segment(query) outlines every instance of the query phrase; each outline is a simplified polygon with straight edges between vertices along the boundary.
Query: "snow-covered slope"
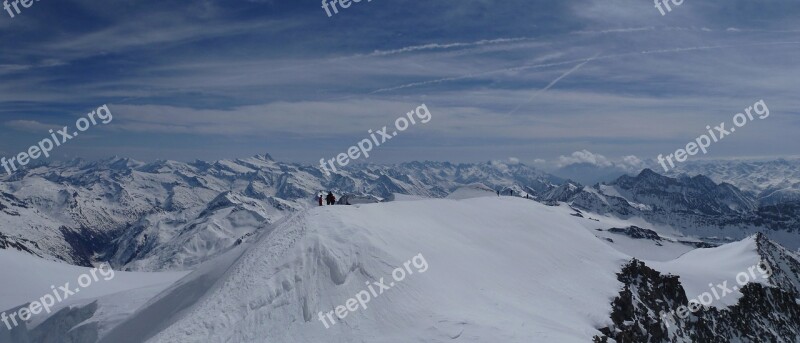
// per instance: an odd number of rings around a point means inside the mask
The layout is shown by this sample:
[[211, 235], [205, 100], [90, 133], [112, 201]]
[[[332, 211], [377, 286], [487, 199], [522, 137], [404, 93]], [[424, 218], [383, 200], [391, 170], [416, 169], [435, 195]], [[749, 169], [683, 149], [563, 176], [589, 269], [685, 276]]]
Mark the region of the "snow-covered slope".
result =
[[[13, 325], [14, 321], [6, 319], [10, 324], [0, 323], [0, 342], [40, 342], [60, 338], [66, 341], [68, 337], [82, 337], [69, 335], [65, 332], [71, 329], [75, 332], [85, 331], [104, 333], [135, 311], [148, 300], [165, 289], [171, 284], [188, 273], [183, 272], [153, 273], [121, 272], [105, 267], [92, 271], [92, 268], [80, 267], [49, 261], [16, 251], [0, 250], [0, 290], [0, 311], [9, 316], [19, 308], [34, 302], [42, 303], [42, 298], [49, 296], [53, 303], [47, 311], [43, 310], [39, 313], [33, 315], [26, 323], [16, 318], [18, 325]], [[69, 325], [70, 321], [65, 319], [71, 317], [78, 320]], [[9, 324], [13, 330], [9, 336]]]
[[[292, 218], [259, 237], [231, 267], [223, 263], [220, 279], [196, 284], [194, 289], [179, 289], [160, 298], [171, 304], [188, 295], [197, 302], [189, 309], [166, 318], [149, 319], [174, 323], [160, 333], [138, 329], [151, 312], [144, 310], [113, 331], [105, 341], [132, 342], [151, 337], [153, 342], [397, 342], [402, 341], [449, 342], [455, 339], [468, 342], [529, 342], [533, 341], [588, 342], [609, 319], [610, 301], [621, 286], [614, 275], [629, 257], [603, 243], [577, 221], [586, 219], [568, 216], [563, 209], [516, 198], [495, 196], [462, 200], [425, 200], [344, 207], [316, 208]], [[381, 280], [391, 287], [326, 330], [319, 313], [327, 313]], [[392, 275], [406, 264], [410, 270], [401, 282]]]
[[[755, 235], [741, 241], [728, 244], [719, 247], [706, 249], [697, 249], [689, 252], [677, 259], [666, 262], [645, 262], [653, 268], [664, 274], [679, 275], [683, 287], [686, 292], [687, 298], [693, 299], [705, 292], [710, 292], [709, 284], [716, 285], [725, 283], [734, 291], [738, 290], [736, 283], [736, 276], [740, 273], [746, 273], [753, 283], [768, 284], [767, 279], [760, 273], [753, 273], [756, 277], [752, 277], [749, 273], [753, 266], [758, 266], [763, 258], [759, 253]], [[735, 292], [713, 302], [710, 306], [725, 307], [736, 304], [741, 297], [741, 293]]]
[[448, 199], [455, 200], [459, 200], [480, 197], [488, 197], [497, 196], [496, 191], [482, 184], [478, 183], [458, 188], [446, 197]]
[[[120, 293], [96, 294], [38, 324], [31, 322], [30, 338], [64, 333], [77, 342], [320, 342], [491, 342], [584, 342], [635, 337], [634, 341], [755, 341], [743, 338], [764, 337], [771, 341], [793, 341], [800, 330], [800, 263], [795, 255], [761, 235], [715, 248], [696, 249], [706, 243], [686, 241], [638, 218], [627, 219], [587, 212], [564, 204], [549, 206], [533, 200], [497, 195], [461, 199], [426, 199], [348, 206], [312, 207], [265, 226], [175, 283], [175, 277], [151, 287], [141, 283], [152, 274], [143, 274]], [[773, 271], [769, 278], [754, 278], [691, 317], [667, 323], [659, 311], [671, 312], [709, 290], [708, 285], [737, 279], [737, 272], [747, 272], [761, 261]], [[28, 341], [9, 338], [12, 343]]]
[[[3, 278], [0, 295], [0, 309], [6, 309], [38, 299], [45, 294], [52, 293], [50, 285], [61, 286], [68, 282], [75, 288], [78, 287], [78, 279], [81, 274], [88, 274], [91, 268], [74, 266], [61, 263], [48, 261], [15, 251], [5, 250], [0, 250], [0, 274]], [[82, 288], [80, 293], [70, 296], [69, 300], [77, 301], [96, 298], [121, 291], [173, 282], [187, 273], [184, 272], [145, 273], [114, 271], [113, 269], [103, 274], [97, 273], [99, 281], [93, 281], [90, 287]]]

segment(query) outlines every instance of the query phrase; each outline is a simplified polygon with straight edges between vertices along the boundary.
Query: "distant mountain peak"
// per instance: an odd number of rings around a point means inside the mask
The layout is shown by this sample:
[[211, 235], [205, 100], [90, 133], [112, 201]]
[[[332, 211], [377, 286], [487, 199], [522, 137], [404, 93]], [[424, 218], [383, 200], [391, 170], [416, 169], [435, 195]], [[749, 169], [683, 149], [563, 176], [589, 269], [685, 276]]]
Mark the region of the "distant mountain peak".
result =
[[639, 173], [637, 177], [650, 177], [657, 176], [659, 177], [663, 175], [657, 173], [651, 169], [649, 168], [645, 168]]

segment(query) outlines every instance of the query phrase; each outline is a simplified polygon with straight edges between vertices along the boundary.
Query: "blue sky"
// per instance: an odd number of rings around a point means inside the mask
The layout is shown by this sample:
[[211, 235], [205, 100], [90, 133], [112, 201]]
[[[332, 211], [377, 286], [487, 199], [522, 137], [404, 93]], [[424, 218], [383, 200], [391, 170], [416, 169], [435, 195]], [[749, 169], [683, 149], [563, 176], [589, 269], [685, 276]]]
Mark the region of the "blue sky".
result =
[[414, 126], [374, 152], [368, 162], [392, 162], [416, 160], [482, 161], [515, 157], [525, 162], [562, 163], [598, 153], [612, 160], [634, 155], [644, 160], [675, 151], [705, 132], [705, 125], [718, 125], [762, 98], [769, 106], [771, 117], [753, 122], [712, 147], [705, 158], [795, 156], [800, 149], [796, 134], [800, 128], [800, 68], [797, 63], [800, 48], [800, 5], [795, 1], [685, 1], [664, 16], [648, 0], [570, 1], [497, 0], [441, 1], [372, 0], [359, 2], [329, 18], [317, 0], [134, 1], [40, 0], [13, 18], [0, 12], [0, 137], [0, 153], [10, 157], [48, 136], [48, 128], [61, 128], [103, 104], [108, 104], [115, 118], [110, 124], [94, 127], [54, 151], [54, 158], [125, 156], [140, 159], [211, 160], [269, 153], [278, 160], [316, 163], [321, 158], [331, 158], [367, 136], [367, 130], [380, 128], [425, 102], [434, 117], [428, 124]]

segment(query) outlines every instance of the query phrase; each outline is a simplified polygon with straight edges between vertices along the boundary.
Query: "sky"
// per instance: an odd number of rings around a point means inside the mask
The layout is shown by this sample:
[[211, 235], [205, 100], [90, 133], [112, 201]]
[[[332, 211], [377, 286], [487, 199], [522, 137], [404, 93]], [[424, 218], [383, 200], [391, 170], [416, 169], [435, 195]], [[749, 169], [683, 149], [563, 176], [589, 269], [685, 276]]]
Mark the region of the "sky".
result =
[[614, 161], [633, 164], [675, 152], [723, 121], [731, 128], [731, 117], [763, 99], [771, 116], [754, 120], [693, 158], [779, 157], [796, 155], [800, 148], [796, 134], [800, 128], [800, 68], [796, 63], [800, 47], [800, 3], [791, 0], [713, 1], [686, 0], [663, 13], [649, 0], [567, 1], [507, 0], [444, 1], [377, 0], [356, 2], [328, 16], [320, 1], [302, 0], [108, 0], [38, 0], [18, 13], [0, 12], [0, 154], [9, 158], [50, 136], [49, 129], [74, 128], [78, 119], [106, 104], [114, 120], [97, 124], [52, 150], [49, 159], [127, 157], [142, 160], [214, 160], [268, 153], [280, 161], [311, 163], [332, 158], [387, 125], [423, 104], [430, 110], [431, 121], [413, 125], [370, 153], [368, 162], [385, 163], [419, 160], [472, 162], [502, 159], [555, 166], [579, 162]]

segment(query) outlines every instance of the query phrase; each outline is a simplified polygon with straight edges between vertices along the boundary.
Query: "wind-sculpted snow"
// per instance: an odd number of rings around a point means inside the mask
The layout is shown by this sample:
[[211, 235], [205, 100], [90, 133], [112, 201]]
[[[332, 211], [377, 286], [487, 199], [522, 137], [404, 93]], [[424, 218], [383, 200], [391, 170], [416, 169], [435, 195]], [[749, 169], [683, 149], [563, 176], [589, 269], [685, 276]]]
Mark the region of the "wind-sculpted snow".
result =
[[[199, 289], [177, 291], [161, 296], [168, 302], [176, 304], [183, 295], [202, 293], [188, 310], [167, 318], [150, 315], [156, 313], [146, 309], [117, 329], [127, 335], [113, 336], [115, 342], [139, 342], [143, 338], [132, 329], [147, 321], [175, 323], [151, 338], [150, 342], [360, 342], [448, 342], [454, 339], [471, 342], [530, 342], [534, 341], [587, 342], [597, 332], [596, 323], [609, 323], [610, 300], [621, 286], [614, 275], [628, 257], [600, 241], [578, 222], [586, 219], [570, 217], [564, 209], [548, 207], [529, 200], [497, 196], [459, 200], [423, 200], [363, 205], [316, 208], [293, 217], [261, 233], [238, 261], [218, 280]], [[319, 312], [327, 313], [365, 288], [366, 283], [392, 281], [392, 271], [417, 254], [423, 254], [429, 267], [426, 272], [411, 275], [370, 302], [366, 308], [350, 314], [328, 329], [319, 319]]]
[[[94, 342], [154, 296], [187, 273], [133, 273], [107, 270], [99, 274], [92, 274], [90, 269], [45, 260], [16, 251], [0, 251], [0, 290], [0, 313], [4, 321], [0, 321], [0, 343], [52, 342]], [[29, 321], [15, 319], [18, 325], [9, 325], [14, 323], [9, 317], [17, 308], [37, 302], [40, 312], [34, 312]], [[81, 281], [82, 275], [99, 275], [90, 285]], [[42, 299], [47, 297], [54, 301], [48, 303]], [[48, 304], [48, 310], [42, 309], [42, 304]]]
[[[593, 337], [600, 342], [636, 342], [655, 341], [696, 342], [757, 341], [762, 337], [775, 341], [795, 341], [800, 308], [795, 301], [799, 267], [795, 256], [762, 235], [712, 249], [698, 249], [662, 262], [634, 260], [617, 249], [632, 251], [629, 247], [595, 237], [596, 228], [622, 223], [620, 219], [573, 216], [567, 206], [548, 206], [524, 199], [492, 196], [453, 200], [421, 200], [363, 205], [316, 208], [296, 214], [268, 227], [224, 258], [208, 263], [166, 291], [103, 338], [101, 342], [362, 342], [449, 342], [455, 340], [471, 342], [589, 342]], [[660, 315], [686, 304], [710, 283], [729, 278], [762, 260], [773, 266], [775, 279], [752, 279], [736, 294], [732, 294], [686, 319], [667, 323]], [[389, 284], [393, 271], [412, 256], [425, 255], [426, 273], [413, 274], [361, 308], [332, 324], [319, 318], [375, 281]], [[644, 236], [630, 237], [643, 249], [676, 249], [667, 237], [659, 237], [655, 246], [651, 230]], [[615, 235], [616, 229], [602, 232]]]

